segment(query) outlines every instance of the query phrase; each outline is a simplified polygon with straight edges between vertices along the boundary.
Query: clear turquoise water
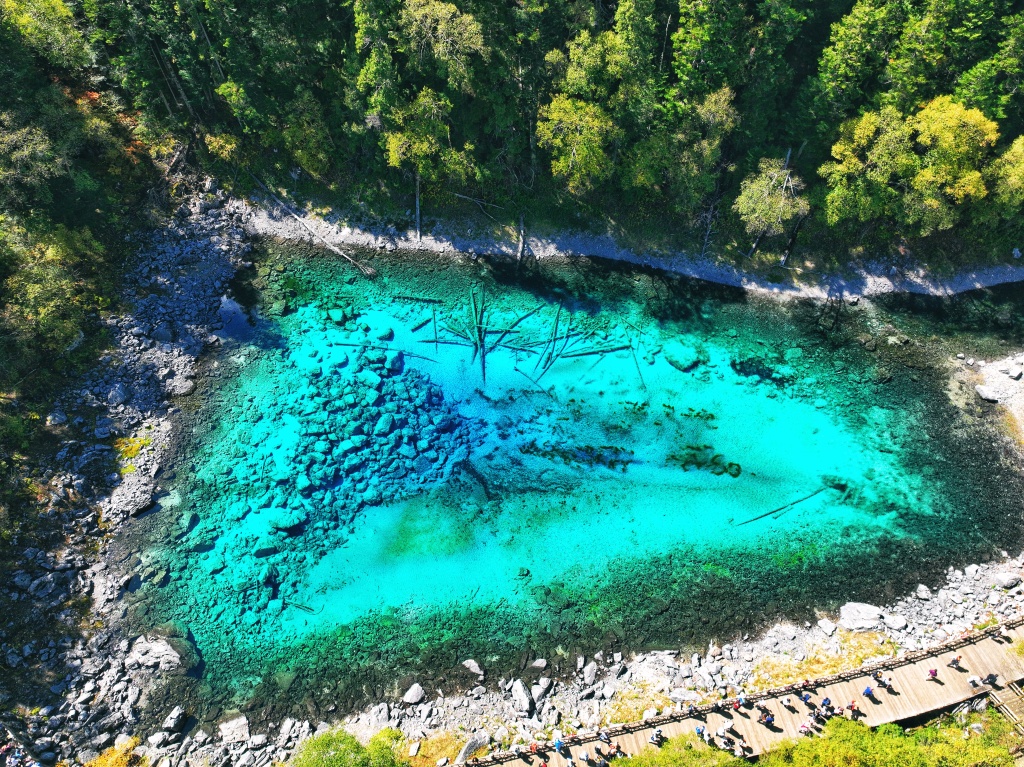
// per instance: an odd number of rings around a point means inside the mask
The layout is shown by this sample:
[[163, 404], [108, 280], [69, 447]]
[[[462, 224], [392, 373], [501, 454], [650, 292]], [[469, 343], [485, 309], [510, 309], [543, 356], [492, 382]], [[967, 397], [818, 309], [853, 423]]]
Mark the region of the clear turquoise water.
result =
[[[763, 305], [742, 294], [598, 264], [551, 267], [524, 277], [480, 264], [397, 257], [377, 263], [382, 276], [370, 284], [330, 259], [272, 250], [256, 284], [264, 293], [255, 332], [230, 340], [217, 362], [221, 382], [196, 412], [196, 433], [157, 516], [147, 560], [173, 573], [166, 585], [146, 584], [137, 595], [138, 619], [151, 625], [173, 619], [191, 631], [204, 660], [202, 695], [230, 706], [257, 699], [275, 707], [304, 697], [318, 705], [374, 694], [405, 676], [447, 673], [472, 654], [500, 668], [527, 651], [556, 656], [599, 646], [681, 646], [746, 631], [778, 613], [798, 617], [848, 598], [876, 598], [1015, 534], [1015, 523], [993, 522], [1012, 487], [984, 477], [994, 455], [948, 430], [955, 417], [943, 394], [945, 370], [923, 360], [919, 344], [887, 341], [896, 331], [874, 314], [848, 310], [837, 328], [819, 307]], [[867, 352], [855, 337], [873, 328], [882, 346]]]

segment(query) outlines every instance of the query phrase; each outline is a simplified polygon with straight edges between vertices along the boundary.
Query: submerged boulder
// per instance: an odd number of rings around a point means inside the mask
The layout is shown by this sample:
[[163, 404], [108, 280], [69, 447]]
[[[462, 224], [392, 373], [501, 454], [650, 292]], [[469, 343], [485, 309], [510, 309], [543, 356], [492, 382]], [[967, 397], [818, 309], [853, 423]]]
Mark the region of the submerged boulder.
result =
[[676, 341], [670, 341], [663, 346], [662, 352], [670, 365], [683, 372], [689, 372], [708, 362], [709, 358], [707, 351], [701, 346], [691, 345]]

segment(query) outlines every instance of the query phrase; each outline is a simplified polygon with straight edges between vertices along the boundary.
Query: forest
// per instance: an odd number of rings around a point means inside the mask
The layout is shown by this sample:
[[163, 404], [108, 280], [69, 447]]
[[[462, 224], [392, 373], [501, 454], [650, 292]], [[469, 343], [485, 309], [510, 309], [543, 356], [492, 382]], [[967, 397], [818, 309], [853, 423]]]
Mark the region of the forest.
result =
[[[117, 269], [147, 211], [160, 207], [155, 182], [182, 157], [244, 194], [256, 180], [334, 205], [353, 223], [419, 227], [420, 201], [427, 217], [422, 225], [481, 210], [499, 224], [610, 232], [634, 247], [680, 250], [750, 265], [781, 264], [795, 251], [831, 269], [862, 260], [916, 259], [946, 268], [1012, 260], [1024, 243], [1020, 212], [1024, 202], [1024, 2], [1005, 0], [468, 0], [0, 0], [0, 346], [2, 390], [28, 392], [87, 355], [98, 315], [114, 302]], [[27, 427], [24, 414], [2, 420], [4, 442], [17, 441]]]

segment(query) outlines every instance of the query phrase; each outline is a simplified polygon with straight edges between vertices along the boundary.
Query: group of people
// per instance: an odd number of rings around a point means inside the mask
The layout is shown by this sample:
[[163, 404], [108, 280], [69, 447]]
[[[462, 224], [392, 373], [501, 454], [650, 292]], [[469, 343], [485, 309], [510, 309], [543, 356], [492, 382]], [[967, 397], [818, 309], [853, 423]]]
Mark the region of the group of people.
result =
[[0, 746], [0, 767], [39, 767], [38, 762], [31, 757], [28, 753], [0, 727], [0, 738], [4, 742]]
[[[809, 679], [800, 684], [794, 684], [788, 688], [794, 695], [783, 695], [778, 701], [787, 711], [797, 712], [797, 700], [808, 708], [808, 718], [797, 727], [800, 735], [810, 735], [820, 732], [829, 719], [839, 716], [855, 719], [864, 715], [856, 699], [846, 705], [834, 704], [828, 696], [815, 703], [812, 692], [816, 686]], [[695, 727], [696, 735], [709, 745], [732, 753], [738, 757], [745, 757], [749, 746], [744, 739], [734, 728], [732, 719], [728, 717], [718, 729], [711, 732], [705, 718], [691, 702], [685, 713], [689, 716], [702, 719], [706, 722]], [[586, 767], [609, 767], [610, 759], [626, 755], [617, 744], [611, 740], [606, 730], [598, 732], [598, 740], [608, 748], [596, 746], [594, 759], [584, 750], [577, 757]], [[739, 712], [750, 705], [741, 692], [736, 698], [721, 701], [711, 709], [725, 713], [730, 709]], [[895, 693], [893, 677], [876, 670], [871, 675], [872, 683], [880, 689]], [[775, 715], [765, 704], [755, 704], [759, 712], [757, 722], [769, 729], [775, 728]], [[996, 684], [997, 674], [991, 674], [983, 679], [975, 675], [966, 680], [974, 686], [982, 684]], [[566, 757], [567, 767], [576, 767], [571, 754], [564, 753], [564, 744], [559, 740], [553, 744], [556, 752]], [[656, 728], [649, 737], [649, 743], [660, 747], [666, 740], [660, 728]], [[945, 665], [963, 673], [967, 671], [961, 664], [962, 657], [958, 655]], [[924, 679], [942, 684], [938, 677], [938, 669], [928, 669]], [[876, 704], [875, 689], [869, 683], [862, 695]], [[539, 767], [550, 767], [544, 760]], [[536, 743], [530, 749], [536, 753]]]
[[[585, 749], [577, 755], [579, 761], [588, 767], [609, 767], [610, 760], [627, 756], [617, 742], [613, 742], [605, 729], [598, 732], [598, 739], [604, 746], [595, 744], [593, 757]], [[566, 759], [566, 767], [576, 767], [576, 762], [570, 752], [566, 752], [566, 744], [558, 738], [552, 744], [554, 751]], [[531, 743], [530, 748], [531, 753], [538, 753], [539, 749], [537, 743]], [[549, 767], [548, 761], [545, 759], [540, 762], [540, 767]], [[660, 737], [660, 729], [656, 731]]]
[[706, 726], [698, 725], [695, 729], [697, 736], [703, 739], [707, 745], [731, 752], [738, 758], [743, 758], [748, 747], [743, 737], [734, 729], [733, 724], [730, 720], [726, 720], [720, 728], [712, 735]]

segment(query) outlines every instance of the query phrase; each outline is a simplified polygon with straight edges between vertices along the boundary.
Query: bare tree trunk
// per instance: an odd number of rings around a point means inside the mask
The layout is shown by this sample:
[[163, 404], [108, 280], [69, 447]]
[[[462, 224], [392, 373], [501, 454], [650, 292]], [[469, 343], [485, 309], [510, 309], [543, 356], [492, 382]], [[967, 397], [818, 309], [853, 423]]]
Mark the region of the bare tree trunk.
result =
[[706, 258], [710, 250], [711, 239], [713, 232], [714, 223], [717, 217], [717, 205], [713, 204], [702, 214], [701, 218], [706, 220], [706, 225], [700, 257], [702, 259]]
[[798, 233], [806, 217], [807, 216], [802, 216], [797, 222], [781, 258], [781, 264], [784, 268], [794, 248]]
[[517, 259], [517, 271], [518, 269], [523, 257], [525, 249], [525, 238], [524, 215], [521, 211], [520, 213], [519, 222], [519, 240], [516, 261]]
[[757, 236], [754, 241], [750, 250], [745, 257], [750, 258], [756, 253], [760, 241], [765, 233], [763, 229]]
[[421, 219], [420, 196], [420, 175], [417, 169], [415, 176], [415, 208], [416, 232], [417, 240], [421, 241]]

